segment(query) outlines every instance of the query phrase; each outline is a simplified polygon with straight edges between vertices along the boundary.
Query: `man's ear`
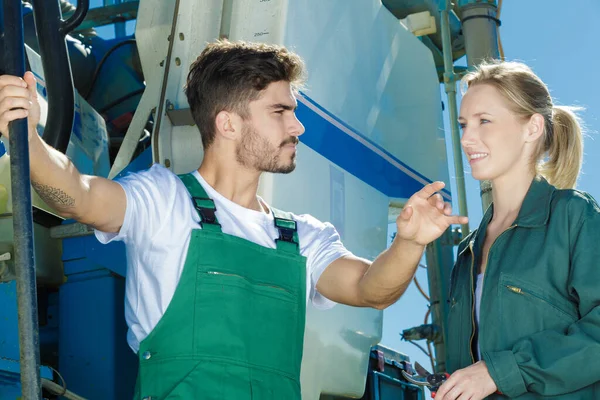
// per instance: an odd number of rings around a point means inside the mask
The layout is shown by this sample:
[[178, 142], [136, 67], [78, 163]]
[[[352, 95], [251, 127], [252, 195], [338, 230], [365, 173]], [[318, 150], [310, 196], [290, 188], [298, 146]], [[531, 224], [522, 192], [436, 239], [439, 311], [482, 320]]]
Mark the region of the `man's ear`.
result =
[[545, 124], [545, 119], [541, 114], [537, 113], [530, 117], [530, 119], [527, 125], [527, 142], [534, 142], [538, 140], [544, 134]]
[[235, 115], [227, 111], [220, 111], [215, 118], [216, 134], [230, 140], [235, 140], [237, 137], [238, 131], [236, 128], [235, 119]]

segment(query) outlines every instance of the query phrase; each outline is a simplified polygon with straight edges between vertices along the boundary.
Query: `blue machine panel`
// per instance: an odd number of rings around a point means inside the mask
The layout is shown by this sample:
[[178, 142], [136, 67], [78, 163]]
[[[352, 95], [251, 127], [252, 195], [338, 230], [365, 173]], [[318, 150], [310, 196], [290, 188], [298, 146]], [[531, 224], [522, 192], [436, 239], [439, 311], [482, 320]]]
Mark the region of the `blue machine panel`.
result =
[[[12, 281], [5, 283], [0, 283], [0, 300], [3, 304], [0, 308], [0, 321], [2, 321], [2, 329], [0, 329], [0, 400], [9, 399], [17, 399], [21, 396], [19, 352], [18, 317], [17, 308], [16, 281]], [[50, 368], [42, 367], [40, 371], [41, 378], [52, 379], [52, 373]], [[40, 333], [40, 341], [42, 341], [42, 333]]]
[[127, 344], [126, 339], [127, 328], [124, 315], [124, 302], [126, 261], [123, 243], [104, 245], [100, 244], [93, 235], [71, 238], [63, 240], [63, 258], [67, 282], [60, 287], [59, 302], [60, 313], [59, 336], [59, 369], [70, 390], [90, 400], [110, 399], [119, 400], [132, 398], [137, 370], [137, 358]]

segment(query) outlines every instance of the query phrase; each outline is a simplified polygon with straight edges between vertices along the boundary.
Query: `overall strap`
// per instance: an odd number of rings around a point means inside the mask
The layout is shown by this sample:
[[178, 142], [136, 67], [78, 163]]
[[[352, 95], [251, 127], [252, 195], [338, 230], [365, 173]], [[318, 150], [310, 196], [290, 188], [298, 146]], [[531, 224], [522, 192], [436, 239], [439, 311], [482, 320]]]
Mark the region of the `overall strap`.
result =
[[297, 230], [297, 223], [292, 217], [291, 213], [281, 211], [271, 207], [274, 218], [274, 224], [279, 233], [279, 237], [276, 241], [277, 249], [297, 254], [300, 254], [299, 242]]
[[179, 175], [179, 177], [185, 185], [192, 197], [191, 198], [195, 208], [197, 211], [200, 218], [200, 224], [203, 229], [217, 232], [221, 232], [221, 226], [219, 223], [215, 213], [217, 210], [213, 200], [209, 198], [205, 190], [192, 173]]

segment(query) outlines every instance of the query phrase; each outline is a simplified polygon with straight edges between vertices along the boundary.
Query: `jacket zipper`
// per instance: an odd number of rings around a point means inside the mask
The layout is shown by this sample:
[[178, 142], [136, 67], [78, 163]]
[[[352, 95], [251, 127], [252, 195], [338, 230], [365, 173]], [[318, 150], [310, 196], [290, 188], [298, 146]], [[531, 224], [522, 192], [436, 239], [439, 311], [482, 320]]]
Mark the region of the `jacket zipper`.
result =
[[576, 317], [556, 306], [547, 300], [537, 295], [523, 289], [519, 287], [511, 285], [505, 285], [507, 289], [517, 294], [525, 296], [530, 296], [535, 298], [547, 304], [553, 308], [566, 315], [570, 317], [571, 318], [577, 319]]
[[[471, 242], [469, 248], [470, 246], [472, 257], [471, 273], [472, 303], [472, 332], [471, 337], [469, 343], [470, 344], [469, 349], [471, 357], [472, 363], [475, 362], [473, 350], [473, 341], [475, 334], [475, 301], [474, 272], [474, 258], [475, 260], [472, 244]], [[500, 237], [504, 235], [507, 232], [518, 226], [517, 224], [516, 224], [509, 227], [500, 234], [496, 238], [491, 244], [486, 257], [486, 271], [489, 264], [489, 258], [493, 247]], [[487, 274], [484, 274], [482, 281], [482, 298], [483, 296], [483, 287], [485, 287], [485, 279]]]
[[469, 342], [470, 346], [469, 345], [469, 350], [472, 361], [474, 364], [474, 357], [472, 349], [472, 344], [475, 334], [475, 303], [474, 294], [475, 290], [474, 283], [474, 265], [475, 255], [473, 249], [474, 239], [469, 244], [469, 248], [471, 252], [471, 266], [470, 270], [471, 284], [472, 300], [473, 298], [472, 305], [472, 331]]
[[238, 278], [243, 280], [253, 285], [265, 287], [279, 290], [285, 292], [289, 294], [293, 294], [287, 289], [279, 286], [266, 284], [264, 283], [256, 283], [241, 275], [237, 274], [218, 272], [220, 271], [207, 271], [206, 273], [210, 275], [226, 276]]
[[506, 285], [507, 288], [512, 291], [519, 294], [523, 294], [523, 293], [522, 289], [514, 286], [508, 285]]

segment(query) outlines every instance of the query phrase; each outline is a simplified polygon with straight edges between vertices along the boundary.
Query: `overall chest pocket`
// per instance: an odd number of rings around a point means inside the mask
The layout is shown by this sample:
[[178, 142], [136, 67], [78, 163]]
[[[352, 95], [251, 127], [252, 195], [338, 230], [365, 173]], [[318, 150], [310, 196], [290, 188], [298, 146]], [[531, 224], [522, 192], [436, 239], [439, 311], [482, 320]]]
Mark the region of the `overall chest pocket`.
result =
[[288, 288], [280, 284], [273, 283], [261, 282], [239, 274], [223, 272], [215, 268], [207, 271], [198, 272], [205, 290], [217, 289], [220, 287], [221, 292], [224, 292], [223, 286], [228, 286], [232, 288], [237, 288], [243, 291], [249, 292], [255, 295], [269, 297], [286, 302], [296, 303], [298, 299], [296, 295]]
[[216, 358], [225, 359], [231, 358], [232, 362], [241, 362], [250, 366], [279, 371], [294, 376], [295, 364], [281, 357], [265, 357], [266, 353], [285, 354], [294, 359], [299, 358], [301, 354], [301, 348], [297, 348], [303, 333], [300, 324], [304, 317], [301, 306], [304, 299], [284, 284], [273, 282], [261, 282], [249, 277], [222, 271], [216, 268], [212, 268], [205, 271], [199, 271], [194, 313], [194, 346], [198, 354], [210, 354]]
[[500, 307], [500, 325], [505, 332], [499, 336], [510, 342], [509, 345], [522, 338], [542, 330], [555, 329], [567, 330], [570, 325], [579, 319], [577, 306], [565, 299], [552, 288], [544, 288], [539, 285], [508, 274], [502, 274], [499, 281]]

